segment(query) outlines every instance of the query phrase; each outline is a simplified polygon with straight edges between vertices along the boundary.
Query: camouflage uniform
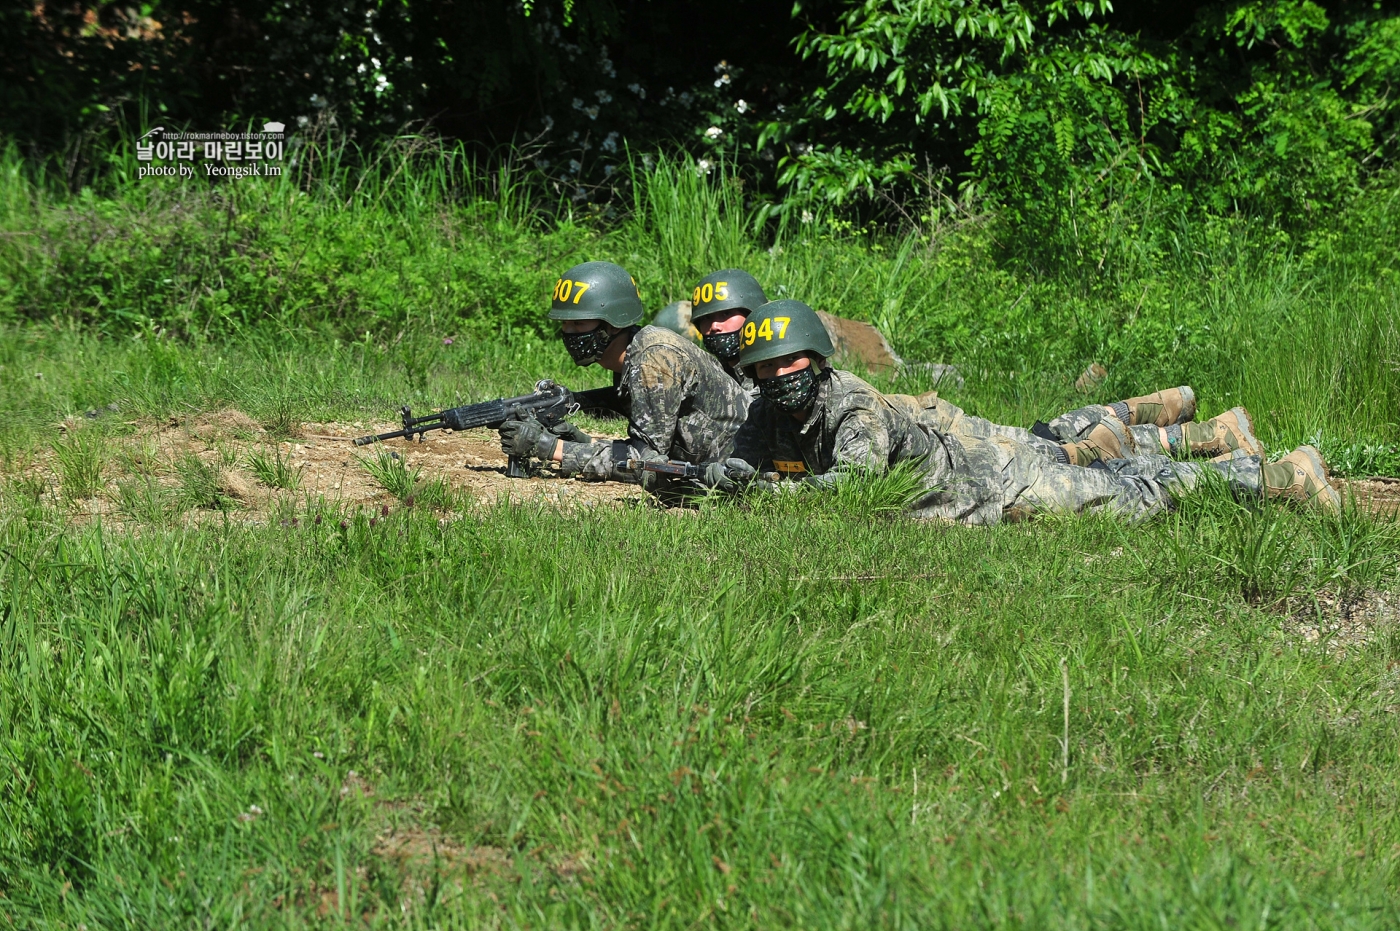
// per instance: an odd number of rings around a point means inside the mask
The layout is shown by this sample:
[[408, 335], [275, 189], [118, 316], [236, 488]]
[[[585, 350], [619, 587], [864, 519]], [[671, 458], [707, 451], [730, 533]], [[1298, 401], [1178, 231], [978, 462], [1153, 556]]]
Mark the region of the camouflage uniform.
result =
[[970, 426], [958, 431], [950, 404], [940, 409], [936, 398], [886, 397], [851, 373], [832, 370], [821, 378], [818, 399], [803, 423], [759, 397], [735, 440], [735, 455], [756, 467], [808, 473], [807, 481], [825, 485], [852, 471], [867, 468], [883, 470], [901, 462], [919, 462], [925, 473], [925, 491], [910, 507], [917, 517], [984, 525], [1046, 513], [1081, 513], [1103, 511], [1135, 519], [1169, 508], [1173, 496], [1191, 489], [1210, 473], [1222, 474], [1238, 494], [1259, 495], [1262, 489], [1258, 457], [1242, 457], [1227, 462], [1179, 463], [1157, 455], [1111, 461], [1102, 468], [1083, 468], [1052, 463], [1038, 448], [1006, 432], [1017, 428]]
[[689, 340], [661, 327], [647, 326], [637, 331], [629, 344], [618, 382], [619, 393], [628, 413], [628, 439], [585, 443], [564, 442], [560, 472], [592, 480], [637, 481], [637, 476], [624, 467], [628, 458], [685, 460], [694, 463], [727, 459], [736, 433], [745, 420], [751, 397], [726, 374], [716, 358]]
[[1101, 405], [1086, 406], [1060, 415], [1049, 421], [1047, 426], [1058, 442], [1043, 438], [1024, 428], [1000, 424], [968, 414], [960, 408], [931, 392], [923, 396], [887, 395], [891, 402], [908, 407], [912, 402], [915, 418], [927, 423], [940, 433], [980, 439], [1003, 437], [1029, 446], [1051, 462], [1061, 461], [1055, 451], [1057, 446], [1084, 440], [1099, 423], [1110, 423], [1119, 435], [1126, 438], [1125, 450], [1140, 453], [1155, 453], [1160, 450], [1159, 429], [1152, 425], [1126, 426], [1111, 412]]
[[721, 362], [721, 366], [726, 373], [749, 395], [751, 399], [758, 397], [758, 388], [756, 382], [751, 378], [737, 366], [731, 367]]

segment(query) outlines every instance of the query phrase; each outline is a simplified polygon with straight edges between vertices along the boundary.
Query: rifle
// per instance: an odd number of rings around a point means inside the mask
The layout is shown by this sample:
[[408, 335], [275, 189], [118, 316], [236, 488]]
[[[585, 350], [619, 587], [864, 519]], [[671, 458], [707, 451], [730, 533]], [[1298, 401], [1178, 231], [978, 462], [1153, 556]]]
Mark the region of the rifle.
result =
[[[710, 463], [693, 464], [685, 461], [653, 459], [653, 460], [630, 458], [626, 462], [626, 468], [631, 471], [646, 471], [682, 479], [694, 480], [703, 477], [706, 467]], [[760, 472], [754, 475], [754, 480], [769, 482], [778, 482], [782, 476], [777, 472]]]
[[[610, 387], [574, 392], [548, 379], [538, 381], [532, 394], [511, 398], [505, 398], [447, 409], [431, 415], [415, 418], [409, 406], [400, 408], [403, 429], [354, 439], [354, 445], [359, 446], [395, 438], [421, 439], [424, 433], [439, 429], [464, 430], [481, 427], [495, 428], [509, 420], [524, 420], [532, 415], [547, 428], [552, 428], [567, 417], [580, 410], [602, 411], [611, 414], [624, 414], [616, 387]], [[524, 477], [526, 473], [518, 457], [509, 457], [505, 475], [512, 477]]]

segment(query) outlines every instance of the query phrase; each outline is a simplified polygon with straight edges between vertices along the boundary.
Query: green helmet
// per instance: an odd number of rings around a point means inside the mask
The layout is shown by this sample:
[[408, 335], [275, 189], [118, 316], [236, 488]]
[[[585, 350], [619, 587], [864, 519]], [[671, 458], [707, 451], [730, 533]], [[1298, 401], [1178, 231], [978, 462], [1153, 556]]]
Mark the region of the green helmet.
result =
[[650, 325], [665, 328], [689, 339], [696, 340], [700, 338], [699, 333], [690, 322], [690, 316], [685, 307], [685, 302], [679, 301], [667, 305], [656, 313]]
[[612, 263], [596, 261], [573, 266], [556, 283], [552, 296], [552, 305], [548, 315], [551, 320], [602, 320], [615, 327], [628, 327], [640, 322], [645, 312], [635, 281], [624, 268]]
[[751, 313], [743, 328], [739, 365], [752, 376], [751, 367], [760, 362], [806, 351], [827, 358], [834, 354], [834, 349], [830, 336], [816, 313], [806, 304], [796, 300], [784, 299], [767, 303]]
[[736, 267], [712, 273], [695, 286], [692, 296], [692, 320], [723, 311], [742, 311], [746, 314], [768, 302], [760, 284], [748, 273]]

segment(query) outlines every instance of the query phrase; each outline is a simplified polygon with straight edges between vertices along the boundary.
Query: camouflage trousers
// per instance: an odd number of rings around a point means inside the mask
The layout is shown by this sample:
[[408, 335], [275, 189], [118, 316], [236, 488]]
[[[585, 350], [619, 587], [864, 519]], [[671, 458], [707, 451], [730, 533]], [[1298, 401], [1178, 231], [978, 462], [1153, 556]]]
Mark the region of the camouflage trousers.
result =
[[926, 492], [910, 507], [915, 517], [987, 526], [1047, 514], [1105, 513], [1132, 520], [1143, 519], [1169, 508], [1174, 500], [1209, 480], [1224, 480], [1237, 497], [1252, 497], [1262, 494], [1261, 458], [1247, 455], [1224, 461], [1178, 462], [1161, 455], [1136, 456], [1102, 463], [1090, 468], [1064, 465], [1047, 460], [1038, 449], [1004, 435], [981, 437], [949, 433], [942, 437], [942, 456], [931, 456], [927, 462]]
[[[1087, 406], [1059, 415], [1047, 423], [1058, 443], [1033, 434], [1026, 428], [999, 424], [969, 414], [940, 397], [929, 403], [923, 404], [917, 416], [920, 421], [944, 434], [981, 439], [1002, 437], [1024, 444], [1052, 462], [1057, 461], [1056, 447], [1085, 439], [1098, 424], [1109, 421], [1120, 435], [1127, 434], [1125, 448], [1139, 454], [1157, 454], [1161, 449], [1159, 429], [1152, 424], [1133, 426], [1123, 425], [1115, 415], [1100, 405]], [[926, 399], [915, 398], [916, 403]]]

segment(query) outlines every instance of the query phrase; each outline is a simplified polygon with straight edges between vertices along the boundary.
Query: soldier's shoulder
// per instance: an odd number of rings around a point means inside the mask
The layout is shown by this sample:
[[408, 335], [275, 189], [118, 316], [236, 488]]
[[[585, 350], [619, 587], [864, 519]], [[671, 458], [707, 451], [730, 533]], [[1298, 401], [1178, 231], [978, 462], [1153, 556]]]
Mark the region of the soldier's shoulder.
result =
[[642, 353], [655, 350], [672, 350], [688, 358], [700, 354], [709, 355], [691, 340], [663, 327], [652, 325], [643, 327], [638, 331], [629, 348], [629, 353]]
[[831, 377], [833, 398], [839, 406], [849, 409], [864, 408], [876, 408], [884, 398], [879, 391], [859, 377], [845, 370], [832, 370]]

